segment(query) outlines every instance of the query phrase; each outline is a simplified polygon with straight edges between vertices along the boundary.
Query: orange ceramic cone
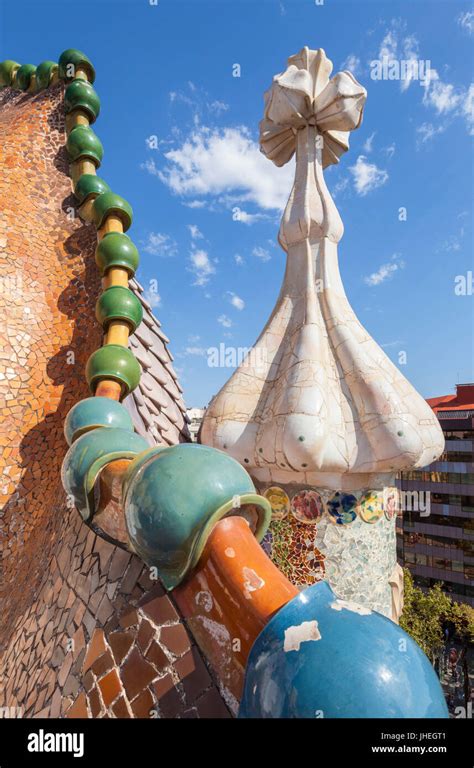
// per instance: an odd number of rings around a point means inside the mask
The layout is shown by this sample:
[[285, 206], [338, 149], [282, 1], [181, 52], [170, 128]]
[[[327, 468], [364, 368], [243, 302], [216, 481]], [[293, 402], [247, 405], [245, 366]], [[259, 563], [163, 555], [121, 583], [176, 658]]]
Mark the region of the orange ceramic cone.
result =
[[172, 592], [197, 642], [219, 677], [231, 699], [238, 700], [241, 693], [246, 662], [251, 646], [267, 622], [281, 607], [298, 594], [297, 588], [291, 584], [266, 555], [252, 533], [247, 522], [242, 517], [232, 516], [222, 520], [214, 527], [197, 567], [191, 576]]

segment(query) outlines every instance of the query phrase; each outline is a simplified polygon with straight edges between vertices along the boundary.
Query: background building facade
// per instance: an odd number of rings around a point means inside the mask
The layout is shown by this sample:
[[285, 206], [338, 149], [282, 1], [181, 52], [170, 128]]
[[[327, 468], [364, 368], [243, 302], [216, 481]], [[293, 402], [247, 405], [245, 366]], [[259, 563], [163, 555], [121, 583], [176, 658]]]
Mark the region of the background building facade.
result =
[[445, 450], [439, 460], [420, 470], [402, 473], [399, 485], [402, 491], [405, 507], [403, 514], [398, 520], [398, 557], [401, 564], [409, 568], [418, 586], [428, 588], [438, 581], [444, 582], [444, 588], [455, 600], [474, 605], [474, 384], [458, 384], [456, 388], [456, 394], [429, 399], [428, 402], [436, 413], [445, 436], [446, 444]]
[[197, 442], [197, 437], [201, 424], [205, 412], [205, 408], [192, 407], [187, 410], [187, 414], [190, 420], [189, 425], [189, 431], [193, 442]]

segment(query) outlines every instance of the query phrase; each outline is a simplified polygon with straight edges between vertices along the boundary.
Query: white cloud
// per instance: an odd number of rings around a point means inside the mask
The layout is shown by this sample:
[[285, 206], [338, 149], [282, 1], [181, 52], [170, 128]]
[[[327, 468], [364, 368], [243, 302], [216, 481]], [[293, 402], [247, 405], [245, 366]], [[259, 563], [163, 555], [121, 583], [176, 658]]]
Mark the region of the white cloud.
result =
[[467, 11], [459, 14], [457, 18], [457, 22], [468, 34], [472, 34], [474, 31], [474, 11]]
[[347, 177], [338, 181], [331, 189], [332, 196], [335, 198], [347, 189], [349, 185], [349, 180]]
[[160, 147], [168, 145], [171, 143], [170, 140], [160, 139], [155, 135], [152, 135], [146, 138], [145, 137], [145, 142], [148, 148], [152, 150], [160, 149]]
[[230, 105], [222, 101], [218, 100], [214, 100], [208, 104], [209, 111], [219, 114], [228, 110]]
[[398, 39], [396, 34], [395, 29], [391, 28], [386, 33], [381, 43], [378, 56], [379, 60], [386, 58], [390, 60], [394, 59], [397, 55], [398, 45]]
[[159, 176], [159, 170], [156, 165], [154, 158], [147, 158], [144, 163], [141, 164], [140, 167], [142, 170], [146, 170], [150, 175]]
[[246, 263], [245, 262], [243, 258], [240, 254], [234, 254], [234, 258], [235, 262], [238, 266], [242, 266]]
[[232, 292], [228, 291], [227, 294], [229, 298], [230, 303], [237, 309], [239, 310], [243, 310], [245, 306], [245, 301], [236, 294]]
[[373, 147], [373, 142], [375, 135], [376, 132], [373, 132], [366, 140], [363, 145], [363, 148], [365, 152], [369, 153], [372, 151]]
[[249, 213], [246, 211], [239, 208], [238, 211], [234, 209], [235, 211], [235, 215], [233, 215], [233, 220], [238, 221], [245, 224], [250, 225], [257, 221], [269, 219], [267, 215], [262, 213]]
[[270, 260], [271, 258], [269, 251], [260, 246], [257, 246], [253, 248], [252, 253], [255, 257], [259, 258], [261, 261], [265, 262]]
[[386, 59], [390, 62], [395, 61], [404, 62], [404, 75], [400, 80], [400, 88], [402, 92], [407, 91], [413, 79], [418, 79], [420, 58], [418, 41], [415, 36], [406, 34], [406, 24], [400, 20], [393, 19], [389, 28], [386, 32], [380, 45], [378, 57], [380, 61]]
[[361, 63], [360, 59], [354, 54], [349, 54], [345, 60], [342, 63], [339, 68], [341, 70], [346, 70], [350, 71], [354, 75], [360, 74], [361, 68]]
[[207, 252], [201, 249], [197, 250], [192, 250], [190, 254], [190, 271], [194, 273], [196, 279], [195, 280], [194, 285], [203, 287], [208, 283], [211, 276], [216, 270], [209, 257]]
[[463, 100], [462, 105], [462, 111], [466, 119], [469, 129], [470, 134], [473, 135], [474, 133], [474, 84], [471, 84]]
[[464, 220], [469, 217], [469, 213], [465, 211], [457, 215], [458, 225], [458, 229], [457, 233], [449, 236], [441, 245], [438, 249], [438, 252], [444, 252], [451, 253], [460, 251], [461, 249], [466, 232], [464, 224]]
[[193, 100], [188, 96], [182, 92], [175, 91], [171, 91], [168, 95], [169, 95], [169, 99], [171, 103], [180, 102], [185, 104], [188, 106], [193, 106], [194, 104]]
[[395, 143], [392, 143], [392, 144], [384, 148], [382, 151], [386, 153], [388, 158], [391, 159], [395, 153], [396, 147]]
[[233, 324], [231, 319], [227, 316], [224, 313], [217, 318], [218, 323], [222, 325], [223, 327], [228, 328], [232, 327]]
[[404, 342], [400, 340], [395, 340], [393, 341], [381, 344], [379, 345], [383, 348], [386, 348], [399, 347], [404, 344]]
[[207, 351], [207, 350], [201, 347], [194, 346], [190, 346], [185, 348], [185, 353], [186, 355], [195, 356], [205, 356]]
[[178, 250], [176, 241], [170, 236], [166, 234], [150, 232], [146, 242], [142, 249], [145, 252], [155, 256], [166, 257], [173, 257], [177, 255]]
[[462, 97], [460, 92], [456, 92], [454, 85], [447, 83], [443, 83], [440, 79], [437, 70], [430, 69], [428, 78], [425, 87], [425, 91], [423, 97], [423, 103], [429, 106], [433, 106], [438, 114], [444, 114], [452, 111], [458, 107]]
[[218, 116], [229, 109], [229, 105], [223, 101], [218, 99], [212, 100], [206, 90], [198, 86], [189, 80], [187, 84], [188, 91], [184, 90], [174, 90], [169, 92], [169, 100], [171, 104], [175, 105], [179, 103], [183, 104], [189, 108], [191, 112], [192, 120], [195, 125], [200, 125], [204, 113], [210, 113]]
[[417, 127], [416, 130], [418, 136], [417, 145], [423, 144], [430, 141], [433, 137], [441, 133], [445, 130], [445, 126], [441, 125], [435, 126], [431, 123], [424, 123]]
[[200, 337], [201, 336], [192, 334], [188, 336], [188, 341], [189, 343], [194, 344], [200, 340]]
[[260, 152], [258, 144], [252, 140], [250, 133], [246, 127], [235, 128], [213, 129], [202, 127], [190, 134], [181, 147], [165, 153], [167, 164], [164, 169], [158, 170], [157, 175], [178, 196], [215, 196], [234, 191], [239, 191], [241, 200], [255, 203], [259, 208], [282, 210], [286, 204], [291, 187], [294, 171], [293, 162], [279, 169]]
[[197, 225], [190, 224], [186, 226], [189, 228], [187, 229], [189, 229], [192, 240], [201, 239], [203, 238], [203, 235], [199, 229]]
[[433, 107], [438, 115], [447, 116], [462, 116], [466, 121], [470, 135], [474, 133], [474, 115], [473, 111], [474, 91], [474, 84], [471, 84], [467, 89], [463, 87], [457, 87], [450, 83], [446, 83], [441, 80], [436, 69], [429, 69], [429, 76], [425, 85], [423, 100], [424, 105], [428, 107]]
[[206, 207], [206, 202], [202, 200], [193, 200], [188, 202], [184, 202], [183, 204], [192, 209], [198, 209]]
[[154, 309], [161, 306], [161, 296], [157, 291], [147, 290], [144, 293], [144, 297], [146, 301], [150, 304], [151, 308]]
[[352, 173], [354, 180], [354, 187], [359, 195], [364, 196], [369, 192], [385, 184], [389, 177], [387, 171], [379, 168], [373, 163], [369, 163], [364, 155], [359, 155], [355, 165], [349, 167], [349, 171]]
[[397, 271], [404, 268], [405, 264], [403, 260], [400, 260], [397, 254], [392, 257], [391, 261], [381, 265], [377, 271], [364, 278], [364, 282], [368, 285], [374, 287], [392, 278]]
[[400, 85], [402, 92], [406, 91], [414, 77], [415, 73], [418, 73], [419, 51], [418, 40], [412, 35], [411, 35], [403, 39], [402, 46], [402, 57], [408, 64], [406, 77], [400, 81]]
[[[418, 79], [423, 89], [423, 104], [427, 107], [433, 107], [438, 115], [447, 116], [461, 116], [466, 120], [469, 133], [474, 134], [473, 96], [472, 85], [468, 89], [442, 81], [436, 69], [431, 68], [430, 61], [420, 60], [419, 45], [415, 35], [406, 35], [406, 24], [399, 20], [392, 20], [390, 29], [386, 33], [382, 41], [379, 52], [379, 60], [386, 58], [390, 61], [397, 60], [407, 62], [404, 66], [404, 77], [400, 79], [400, 85], [402, 92], [407, 90], [412, 80]], [[474, 12], [461, 13], [457, 20], [460, 25], [470, 33], [474, 27]]]
[[445, 240], [442, 244], [439, 250], [443, 252], [451, 253], [452, 252], [456, 252], [460, 250], [461, 246], [460, 238], [455, 235], [451, 235], [447, 240]]

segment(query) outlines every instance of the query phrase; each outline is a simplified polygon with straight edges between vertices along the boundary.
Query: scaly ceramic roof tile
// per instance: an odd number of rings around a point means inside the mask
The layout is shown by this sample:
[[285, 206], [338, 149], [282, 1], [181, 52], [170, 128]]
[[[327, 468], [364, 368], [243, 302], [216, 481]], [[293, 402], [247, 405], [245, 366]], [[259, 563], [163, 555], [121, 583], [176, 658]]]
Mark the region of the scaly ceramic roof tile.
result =
[[181, 395], [182, 391], [171, 362], [173, 358], [166, 345], [170, 341], [161, 330], [159, 321], [152, 312], [150, 303], [143, 297], [144, 289], [137, 280], [130, 280], [130, 288], [140, 301], [144, 312], [143, 321], [129, 340], [129, 345], [142, 367], [142, 374], [140, 384], [131, 395], [126, 398], [124, 402], [132, 416], [136, 431], [147, 439], [151, 445], [164, 443], [169, 444], [190, 439], [185, 405]]

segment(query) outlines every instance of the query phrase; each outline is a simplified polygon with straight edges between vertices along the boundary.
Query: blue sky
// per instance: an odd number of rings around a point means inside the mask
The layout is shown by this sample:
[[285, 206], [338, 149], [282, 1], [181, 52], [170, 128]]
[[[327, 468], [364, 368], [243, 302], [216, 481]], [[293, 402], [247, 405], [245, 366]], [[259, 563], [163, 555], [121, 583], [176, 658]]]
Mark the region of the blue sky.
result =
[[[133, 205], [135, 217], [131, 235], [141, 250], [140, 281], [148, 290], [168, 337], [189, 406], [204, 406], [230, 375], [232, 369], [208, 367], [208, 347], [251, 347], [275, 304], [284, 271], [285, 255], [276, 242], [280, 215], [291, 185], [291, 166], [278, 169], [258, 152], [258, 125], [263, 113], [263, 95], [275, 74], [285, 69], [287, 57], [304, 47], [323, 47], [337, 70], [349, 67], [368, 91], [363, 125], [351, 134], [351, 147], [338, 165], [325, 172], [346, 229], [339, 247], [341, 272], [348, 296], [361, 322], [397, 365], [406, 353], [401, 370], [425, 397], [450, 393], [457, 381], [472, 381], [473, 296], [455, 294], [455, 279], [472, 271], [472, 52], [474, 17], [468, 3], [408, 0], [401, 2], [315, 0], [222, 0], [218, 2], [163, 0], [152, 6], [147, 0], [123, 1], [9, 3], [0, 1], [0, 56], [28, 64], [56, 58], [65, 47], [84, 49], [95, 64], [102, 111], [94, 128], [106, 148], [100, 174]], [[429, 81], [372, 80], [370, 62], [384, 55], [391, 59], [429, 62]], [[400, 221], [399, 208], [406, 208], [406, 221]], [[235, 63], [240, 65], [240, 77], [233, 77]], [[243, 213], [236, 222], [235, 207]]]

